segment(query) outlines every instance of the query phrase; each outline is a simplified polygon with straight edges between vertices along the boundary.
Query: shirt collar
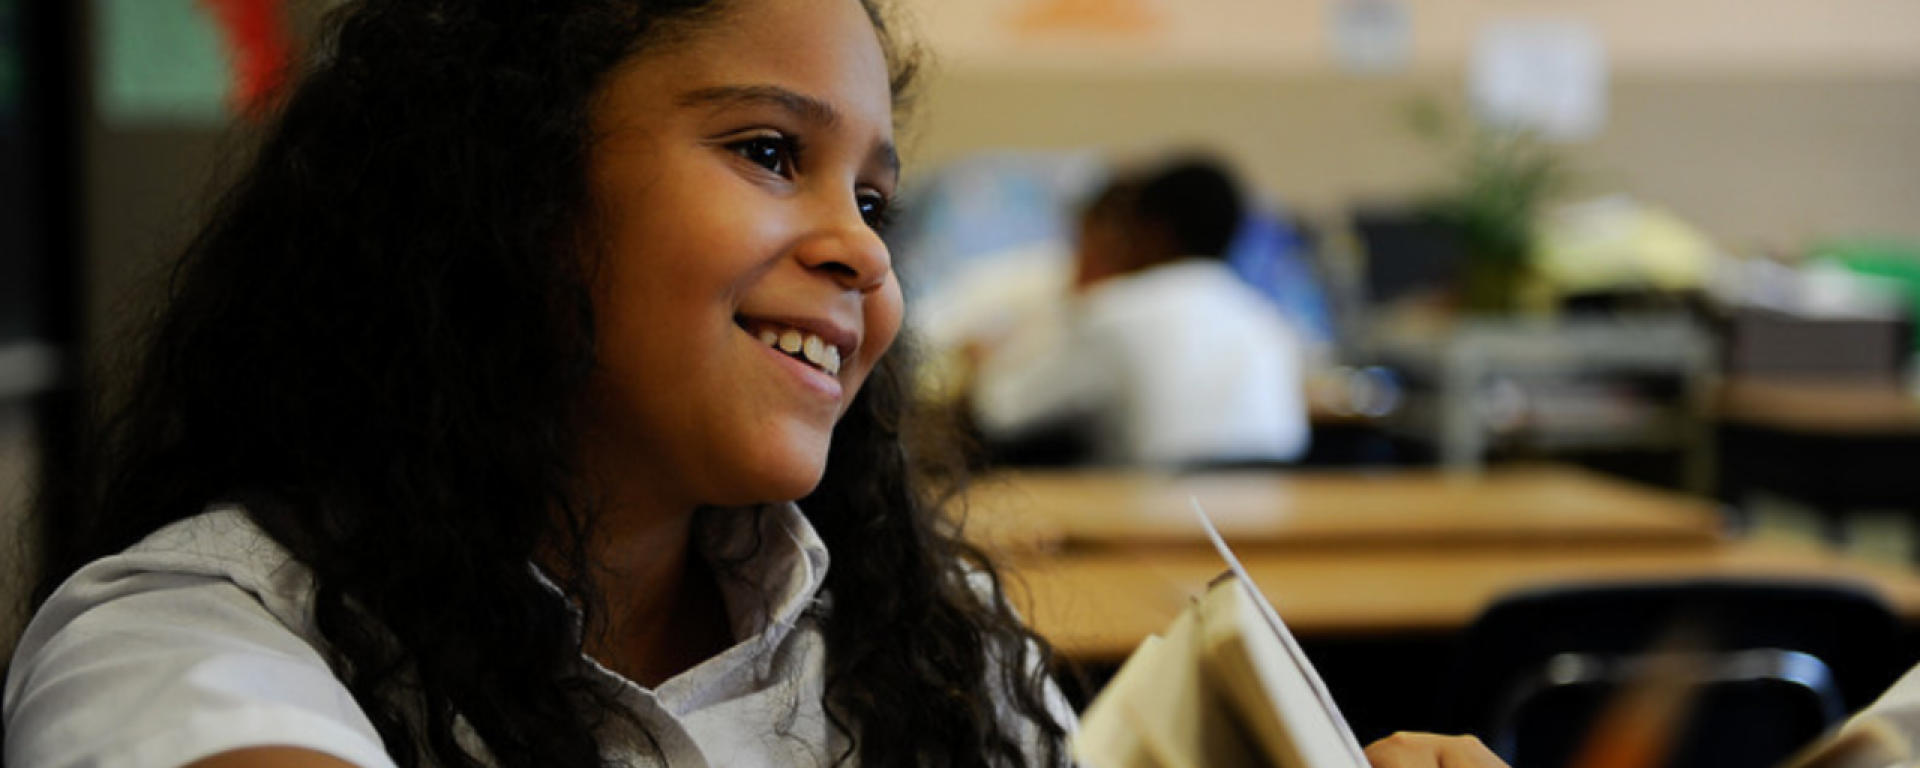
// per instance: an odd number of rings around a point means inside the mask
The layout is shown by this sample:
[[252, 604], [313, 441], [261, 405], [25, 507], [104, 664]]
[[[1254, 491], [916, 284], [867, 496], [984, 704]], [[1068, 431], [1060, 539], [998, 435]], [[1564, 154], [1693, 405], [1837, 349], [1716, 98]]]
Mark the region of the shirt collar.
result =
[[[716, 657], [663, 684], [663, 688], [680, 687], [693, 689], [683, 693], [682, 699], [729, 677], [706, 667], [727, 668], [750, 658], [760, 679], [770, 675], [774, 652], [815, 604], [822, 601], [829, 556], [822, 538], [793, 502], [740, 507], [717, 507], [704, 510], [695, 545], [714, 567], [727, 607], [735, 645]], [[582, 656], [589, 667], [610, 679], [634, 685], [591, 658]], [[539, 566], [529, 564], [535, 577], [558, 594], [563, 591]], [[576, 623], [581, 619], [575, 607]]]
[[829, 558], [824, 541], [794, 503], [788, 502], [747, 507], [707, 509], [698, 546], [714, 568], [726, 599], [734, 633], [737, 638], [761, 637], [766, 643], [777, 644], [822, 595]]

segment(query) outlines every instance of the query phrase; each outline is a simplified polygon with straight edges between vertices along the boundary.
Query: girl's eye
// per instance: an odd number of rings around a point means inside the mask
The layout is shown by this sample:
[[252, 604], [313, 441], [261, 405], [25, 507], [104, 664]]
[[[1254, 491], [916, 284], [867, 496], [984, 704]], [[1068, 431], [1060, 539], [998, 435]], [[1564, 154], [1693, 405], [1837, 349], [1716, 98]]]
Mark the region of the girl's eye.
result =
[[783, 136], [759, 135], [746, 138], [727, 145], [728, 149], [749, 162], [779, 177], [788, 178], [792, 176], [797, 149], [794, 141]]
[[857, 198], [861, 215], [866, 224], [875, 231], [884, 233], [894, 217], [894, 207], [890, 198], [885, 195], [877, 193], [860, 193]]

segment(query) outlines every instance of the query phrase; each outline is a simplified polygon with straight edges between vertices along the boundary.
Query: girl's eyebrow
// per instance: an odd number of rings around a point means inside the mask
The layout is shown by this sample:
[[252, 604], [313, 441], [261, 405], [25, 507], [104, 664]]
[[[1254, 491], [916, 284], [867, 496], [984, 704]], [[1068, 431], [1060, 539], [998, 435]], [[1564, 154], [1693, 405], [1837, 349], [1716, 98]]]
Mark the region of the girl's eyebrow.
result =
[[[769, 105], [795, 115], [802, 120], [830, 130], [842, 123], [841, 113], [831, 104], [820, 99], [783, 87], [771, 85], [726, 85], [696, 89], [681, 94], [676, 101], [682, 106], [720, 109], [762, 105]], [[880, 163], [887, 171], [897, 176], [902, 168], [897, 149], [891, 141], [883, 141], [874, 149]]]
[[681, 94], [677, 101], [683, 106], [721, 108], [761, 105], [770, 105], [792, 113], [807, 121], [828, 128], [836, 127], [841, 121], [840, 113], [830, 103], [783, 87], [770, 85], [730, 85], [701, 88]]

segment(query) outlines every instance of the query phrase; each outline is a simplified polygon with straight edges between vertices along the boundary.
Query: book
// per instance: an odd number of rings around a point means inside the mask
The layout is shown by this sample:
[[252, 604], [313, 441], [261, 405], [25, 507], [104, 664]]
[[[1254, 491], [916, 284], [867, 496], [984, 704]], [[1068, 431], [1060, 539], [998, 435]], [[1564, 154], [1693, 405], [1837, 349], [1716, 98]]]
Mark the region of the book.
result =
[[1086, 709], [1073, 748], [1076, 759], [1092, 768], [1369, 768], [1363, 751], [1320, 678], [1271, 603], [1261, 594], [1195, 499], [1192, 506], [1229, 569], [1162, 632], [1143, 641]]

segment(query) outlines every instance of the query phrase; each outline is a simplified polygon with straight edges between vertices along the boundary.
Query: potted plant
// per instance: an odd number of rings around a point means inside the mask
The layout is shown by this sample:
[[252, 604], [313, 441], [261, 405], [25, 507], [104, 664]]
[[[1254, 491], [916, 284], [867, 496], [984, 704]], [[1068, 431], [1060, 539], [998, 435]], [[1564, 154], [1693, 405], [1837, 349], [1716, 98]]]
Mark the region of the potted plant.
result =
[[1524, 127], [1473, 122], [1463, 130], [1431, 101], [1419, 101], [1409, 111], [1409, 122], [1415, 132], [1455, 155], [1451, 183], [1426, 203], [1428, 213], [1449, 226], [1459, 237], [1466, 256], [1459, 289], [1460, 308], [1472, 314], [1507, 314], [1521, 308], [1524, 289], [1532, 278], [1531, 258], [1535, 248], [1536, 228], [1542, 209], [1566, 190], [1569, 175], [1565, 161], [1557, 152]]

